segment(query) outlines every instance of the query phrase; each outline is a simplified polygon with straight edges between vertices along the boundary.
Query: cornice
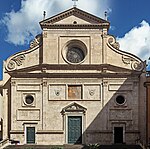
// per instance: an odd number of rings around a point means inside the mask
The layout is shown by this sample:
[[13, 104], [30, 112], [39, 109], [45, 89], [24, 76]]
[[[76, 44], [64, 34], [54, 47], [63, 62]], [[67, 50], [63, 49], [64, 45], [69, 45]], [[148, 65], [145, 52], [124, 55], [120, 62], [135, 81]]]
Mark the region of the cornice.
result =
[[60, 64], [38, 64], [40, 65], [31, 66], [33, 67], [24, 68], [17, 70], [15, 70], [9, 71], [13, 73], [14, 72], [30, 72], [34, 71], [39, 70], [43, 72], [45, 69], [45, 71], [50, 70], [84, 70], [82, 71], [87, 70], [95, 70], [103, 72], [109, 71], [113, 71], [118, 73], [121, 72], [125, 73], [126, 72], [132, 72], [132, 70], [116, 66], [108, 64], [90, 64], [76, 65]]
[[11, 77], [20, 78], [122, 78], [137, 77], [142, 74], [138, 72], [124, 73], [41, 73], [43, 72], [39, 73], [33, 73], [19, 72], [15, 72], [13, 73], [9, 72], [9, 74]]
[[72, 8], [61, 13], [49, 18], [44, 20], [40, 22], [41, 27], [44, 28], [48, 26], [45, 26], [49, 24], [53, 25], [57, 22], [64, 19], [65, 18], [69, 17], [69, 16], [73, 15], [87, 21], [92, 23], [93, 24], [104, 24], [108, 27], [106, 28], [109, 28], [110, 23], [107, 21], [91, 14], [75, 7]]
[[108, 29], [109, 28], [109, 24], [108, 23], [94, 24], [55, 24], [43, 23], [42, 27], [44, 28], [53, 29], [96, 29], [107, 28]]

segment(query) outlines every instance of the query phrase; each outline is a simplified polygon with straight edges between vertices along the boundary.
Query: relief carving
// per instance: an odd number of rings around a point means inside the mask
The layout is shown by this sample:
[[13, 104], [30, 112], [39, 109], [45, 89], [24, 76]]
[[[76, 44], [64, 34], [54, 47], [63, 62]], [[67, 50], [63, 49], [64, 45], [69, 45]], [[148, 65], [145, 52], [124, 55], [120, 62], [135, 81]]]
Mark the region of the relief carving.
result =
[[11, 81], [11, 85], [14, 86], [16, 85], [16, 82], [15, 81]]
[[65, 100], [66, 98], [66, 88], [65, 84], [60, 84], [62, 85], [58, 84], [53, 84], [49, 85], [49, 100]]
[[43, 38], [47, 38], [47, 32], [44, 32], [43, 34]]
[[43, 84], [42, 85], [45, 87], [47, 87], [47, 82], [45, 81], [41, 83]]
[[74, 103], [70, 105], [64, 108], [63, 108], [61, 113], [64, 114], [67, 112], [83, 112], [85, 115], [85, 113], [87, 109], [80, 105], [76, 103]]
[[119, 43], [118, 42], [114, 42], [116, 43], [112, 44], [113, 47], [117, 49], [121, 48], [120, 47]]
[[60, 96], [60, 90], [55, 90], [55, 94], [56, 96]]
[[42, 41], [42, 35], [40, 34], [36, 36], [34, 40], [30, 42], [30, 48], [33, 48], [39, 45]]
[[123, 55], [122, 58], [122, 62], [123, 60], [124, 64], [130, 64], [132, 60], [132, 59]]
[[21, 66], [22, 65], [24, 60], [25, 60], [25, 55], [23, 54], [20, 55], [15, 57], [11, 59], [7, 65], [7, 69], [6, 67], [7, 70], [12, 70], [16, 69], [17, 66]]
[[116, 49], [119, 49], [120, 47], [119, 43], [117, 42], [116, 41], [113, 37], [110, 37], [108, 40], [108, 42], [110, 45]]
[[76, 110], [80, 109], [80, 107], [76, 105], [73, 105], [67, 108], [69, 109], [66, 110]]
[[103, 81], [102, 85], [104, 86], [102, 87], [107, 87], [108, 85], [108, 81]]
[[122, 55], [122, 60], [124, 64], [129, 65], [130, 65], [131, 69], [133, 70], [140, 71], [144, 68], [143, 63], [141, 60], [134, 56], [120, 50], [119, 49], [120, 47], [118, 41], [117, 43], [115, 37], [111, 36], [108, 36], [107, 43], [110, 48], [119, 54]]
[[15, 69], [16, 65], [15, 61], [11, 60], [10, 60], [7, 66], [8, 70], [12, 70]]
[[133, 70], [136, 70], [141, 71], [143, 68], [143, 64], [140, 62], [135, 61], [131, 63], [133, 64], [131, 65]]
[[91, 100], [92, 101], [97, 100], [101, 100], [101, 85], [99, 84], [84, 84], [84, 100]]
[[123, 55], [122, 58], [122, 60], [124, 64], [129, 64], [127, 65], [131, 64], [131, 68], [134, 70], [141, 71], [143, 69], [143, 65], [142, 62], [136, 61], [133, 59], [129, 57]]
[[89, 90], [89, 94], [92, 96], [94, 96], [95, 92], [95, 90]]
[[31, 49], [41, 44], [42, 42], [42, 35], [40, 34], [41, 35], [37, 35], [34, 40], [30, 43], [30, 50], [28, 50], [20, 53], [23, 53], [21, 54], [17, 54], [15, 57], [15, 55], [10, 59], [9, 59], [7, 64], [6, 65], [6, 69], [7, 71], [11, 71], [17, 69], [17, 66], [21, 66], [22, 65], [24, 61], [26, 56], [25, 55], [33, 51], [34, 50], [36, 49]]

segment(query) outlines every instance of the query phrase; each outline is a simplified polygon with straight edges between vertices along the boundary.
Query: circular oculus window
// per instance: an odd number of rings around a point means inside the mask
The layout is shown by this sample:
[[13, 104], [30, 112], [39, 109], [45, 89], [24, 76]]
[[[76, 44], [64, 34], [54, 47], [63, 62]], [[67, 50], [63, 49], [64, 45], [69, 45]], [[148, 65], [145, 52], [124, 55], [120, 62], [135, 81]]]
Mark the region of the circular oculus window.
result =
[[27, 95], [25, 98], [25, 102], [27, 105], [31, 105], [34, 101], [34, 97], [31, 95]]
[[83, 61], [85, 57], [84, 52], [82, 51], [83, 50], [78, 47], [72, 47], [68, 49], [66, 53], [66, 57], [67, 61], [71, 62], [72, 63], [79, 63]]
[[86, 46], [82, 41], [78, 40], [72, 40], [67, 42], [62, 50], [62, 55], [65, 61], [68, 63], [75, 65], [80, 64], [84, 61], [87, 54], [87, 48]]
[[116, 97], [116, 102], [117, 104], [122, 105], [125, 103], [125, 99], [124, 96], [120, 95]]

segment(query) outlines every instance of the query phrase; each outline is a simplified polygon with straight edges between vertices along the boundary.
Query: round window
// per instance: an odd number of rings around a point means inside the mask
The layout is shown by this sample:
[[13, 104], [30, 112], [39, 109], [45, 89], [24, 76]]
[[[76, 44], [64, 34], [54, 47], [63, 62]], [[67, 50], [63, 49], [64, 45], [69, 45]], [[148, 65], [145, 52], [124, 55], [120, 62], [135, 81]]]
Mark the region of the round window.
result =
[[30, 105], [31, 104], [34, 102], [34, 97], [31, 95], [27, 95], [25, 98], [25, 100], [26, 104]]
[[84, 57], [85, 57], [83, 52], [80, 48], [76, 47], [72, 47], [68, 49], [66, 54], [66, 58], [69, 62], [74, 63], [81, 63], [79, 62], [83, 61]]
[[120, 95], [116, 97], [116, 103], [120, 105], [124, 104], [125, 103], [125, 99], [124, 96]]
[[75, 65], [77, 65], [83, 63], [87, 55], [87, 46], [82, 41], [78, 40], [71, 40], [67, 42], [64, 46], [62, 50], [62, 55], [65, 61], [70, 64]]

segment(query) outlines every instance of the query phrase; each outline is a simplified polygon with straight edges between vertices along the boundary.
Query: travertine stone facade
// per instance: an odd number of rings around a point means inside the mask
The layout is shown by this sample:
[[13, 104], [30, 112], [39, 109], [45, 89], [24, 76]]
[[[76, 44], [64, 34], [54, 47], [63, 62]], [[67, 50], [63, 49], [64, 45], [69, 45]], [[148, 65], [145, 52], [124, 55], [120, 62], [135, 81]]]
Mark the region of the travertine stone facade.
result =
[[146, 101], [147, 106], [146, 109], [146, 125], [147, 123], [146, 128], [146, 142], [149, 147], [150, 143], [150, 115], [149, 117], [150, 113], [150, 73], [148, 70], [146, 82], [145, 81], [144, 85], [146, 88], [146, 96], [147, 94]]
[[138, 138], [145, 143], [145, 138], [145, 91], [143, 84], [145, 78], [144, 73], [145, 64], [137, 57], [129, 53], [124, 52], [119, 49], [119, 43], [117, 43], [114, 37], [108, 34], [109, 22], [74, 7], [64, 12], [40, 22], [43, 32], [39, 35], [31, 42], [29, 50], [18, 53], [8, 58], [4, 63], [4, 79], [1, 84], [1, 98], [3, 110], [1, 116], [3, 120], [3, 139], [9, 138], [20, 141], [20, 144], [32, 143], [41, 144], [70, 144], [74, 143], [85, 144], [93, 143], [106, 144], [119, 143], [134, 144]]

